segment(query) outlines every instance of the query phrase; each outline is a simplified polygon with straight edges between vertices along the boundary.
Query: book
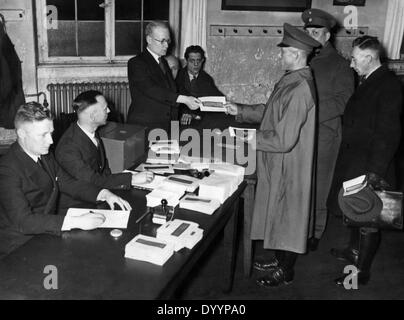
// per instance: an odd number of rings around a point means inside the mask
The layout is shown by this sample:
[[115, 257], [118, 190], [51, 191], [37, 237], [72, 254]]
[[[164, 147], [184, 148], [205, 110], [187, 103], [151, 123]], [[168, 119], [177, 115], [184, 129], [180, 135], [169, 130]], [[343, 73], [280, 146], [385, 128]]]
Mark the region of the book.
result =
[[201, 107], [200, 105], [200, 110], [204, 112], [224, 112], [227, 110], [224, 106], [226, 102], [226, 98], [223, 96], [209, 96], [205, 97], [200, 97], [198, 98], [202, 103]]
[[356, 178], [343, 182], [343, 187], [344, 193], [343, 191], [343, 196], [351, 195], [356, 193], [365, 188], [367, 184], [366, 175], [363, 175]]
[[174, 250], [178, 251], [185, 247], [193, 247], [195, 239], [201, 238], [200, 233], [204, 231], [198, 227], [200, 226], [197, 223], [185, 220], [175, 219], [164, 224], [157, 229], [157, 234], [156, 238], [163, 240], [174, 245]]

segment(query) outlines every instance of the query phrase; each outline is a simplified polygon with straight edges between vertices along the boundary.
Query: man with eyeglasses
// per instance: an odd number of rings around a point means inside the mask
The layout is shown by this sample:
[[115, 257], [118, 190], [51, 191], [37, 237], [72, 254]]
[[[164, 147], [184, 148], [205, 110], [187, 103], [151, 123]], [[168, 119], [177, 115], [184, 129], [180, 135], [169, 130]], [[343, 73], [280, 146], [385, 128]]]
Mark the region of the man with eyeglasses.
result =
[[[212, 77], [202, 69], [205, 61], [205, 53], [201, 46], [193, 45], [186, 48], [184, 55], [186, 61], [186, 65], [178, 74], [176, 81], [180, 94], [188, 95], [197, 97], [212, 96], [224, 96], [216, 86]], [[206, 115], [202, 115], [202, 113], [197, 111], [191, 112], [182, 107], [181, 124], [185, 125], [189, 125], [193, 119], [197, 119], [202, 117], [207, 118], [204, 122], [207, 126], [208, 122], [210, 125], [223, 124], [223, 115], [214, 114]], [[220, 121], [214, 121], [219, 118]]]
[[161, 128], [168, 131], [171, 120], [178, 120], [178, 109], [177, 104], [182, 103], [192, 110], [198, 109], [201, 103], [197, 98], [178, 94], [176, 85], [171, 72], [164, 57], [171, 42], [169, 28], [166, 23], [159, 21], [152, 21], [145, 27], [145, 33], [147, 45], [146, 50], [129, 60], [128, 65], [128, 76], [132, 102], [129, 109], [127, 122], [147, 126], [149, 130], [156, 128]]
[[[342, 140], [336, 164], [334, 176], [328, 201], [329, 208], [342, 214], [338, 201], [338, 195], [343, 182], [363, 175], [367, 175], [368, 184], [375, 189], [389, 185], [393, 188], [395, 183], [394, 157], [399, 145], [401, 133], [402, 87], [400, 81], [396, 75], [380, 62], [382, 48], [380, 43], [376, 37], [364, 36], [353, 40], [353, 46], [351, 66], [363, 80], [349, 100], [345, 110], [342, 131]], [[380, 233], [378, 229], [370, 228], [356, 228], [351, 228], [350, 240], [347, 248], [341, 249], [332, 249], [330, 253], [340, 260], [344, 260], [356, 266], [358, 271], [355, 275], [357, 276], [358, 284], [366, 284], [370, 277], [370, 267], [377, 250], [380, 240]], [[346, 274], [335, 280], [337, 285], [343, 285]]]
[[337, 22], [335, 18], [327, 12], [317, 9], [308, 9], [302, 13], [302, 18], [305, 30], [311, 37], [321, 43], [322, 46], [312, 58], [309, 63], [312, 69], [316, 85], [318, 100], [318, 131], [316, 181], [316, 205], [314, 227], [314, 235], [308, 242], [308, 248], [311, 250], [316, 250], [319, 242], [325, 230], [327, 219], [327, 208], [326, 203], [332, 180], [336, 160], [341, 140], [341, 119], [347, 102], [354, 90], [354, 76], [352, 71], [349, 66], [349, 62], [339, 54], [330, 42], [331, 32], [335, 29]]

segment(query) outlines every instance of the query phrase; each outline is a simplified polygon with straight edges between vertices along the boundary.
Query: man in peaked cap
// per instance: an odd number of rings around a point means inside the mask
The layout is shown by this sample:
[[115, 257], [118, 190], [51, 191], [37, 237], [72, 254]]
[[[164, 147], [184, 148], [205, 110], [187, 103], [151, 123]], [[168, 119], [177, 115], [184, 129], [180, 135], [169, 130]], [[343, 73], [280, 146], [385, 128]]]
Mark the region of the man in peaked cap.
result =
[[256, 281], [259, 286], [271, 287], [289, 283], [294, 279], [294, 266], [298, 255], [306, 252], [310, 218], [312, 214], [312, 184], [315, 143], [315, 87], [310, 68], [307, 65], [307, 58], [311, 51], [321, 45], [303, 31], [285, 23], [283, 39], [279, 45], [281, 49], [280, 57], [282, 68], [286, 72], [275, 86], [267, 104], [245, 105], [234, 103], [228, 103], [226, 107], [229, 114], [236, 116], [236, 120], [241, 122], [260, 123], [260, 127], [256, 134], [255, 145], [257, 152], [257, 189], [252, 223], [251, 240], [263, 240], [265, 249], [276, 250], [275, 256], [272, 260], [253, 263], [255, 268], [269, 273]]
[[314, 224], [314, 235], [309, 241], [308, 246], [310, 250], [316, 250], [319, 242], [325, 230], [327, 219], [327, 207], [326, 203], [331, 184], [337, 156], [341, 140], [341, 116], [343, 115], [346, 104], [354, 89], [354, 76], [349, 64], [336, 50], [330, 42], [331, 34], [332, 30], [336, 27], [337, 23], [336, 19], [330, 14], [324, 11], [317, 9], [308, 9], [302, 13], [302, 18], [306, 32], [314, 39], [321, 43], [322, 47], [312, 59], [309, 63], [312, 69], [317, 90], [318, 106], [318, 137], [317, 154], [316, 177], [316, 204]]

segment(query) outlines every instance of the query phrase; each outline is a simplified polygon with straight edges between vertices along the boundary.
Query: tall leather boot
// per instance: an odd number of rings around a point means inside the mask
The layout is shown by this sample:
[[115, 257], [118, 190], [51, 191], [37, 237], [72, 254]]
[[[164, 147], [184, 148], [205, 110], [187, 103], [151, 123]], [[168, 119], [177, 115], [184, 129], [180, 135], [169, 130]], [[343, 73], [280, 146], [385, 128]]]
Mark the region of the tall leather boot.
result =
[[283, 260], [284, 252], [283, 250], [277, 250], [276, 249], [274, 258], [268, 261], [255, 261], [253, 265], [253, 268], [260, 271], [270, 271], [277, 268]]
[[339, 260], [342, 260], [347, 261], [355, 265], [357, 264], [358, 258], [359, 249], [360, 235], [360, 231], [358, 227], [351, 227], [350, 237], [349, 242], [347, 247], [343, 249], [332, 248], [329, 252]]
[[283, 258], [278, 267], [274, 269], [270, 275], [257, 279], [257, 284], [261, 286], [268, 287], [274, 287], [278, 286], [282, 284], [289, 284], [293, 281], [294, 275], [294, 267], [297, 257], [297, 253], [292, 252], [288, 251], [283, 251]]
[[363, 228], [359, 231], [361, 232], [360, 237], [360, 241], [358, 261], [357, 265], [358, 271], [358, 284], [363, 284], [361, 285], [367, 284], [370, 278], [370, 269], [376, 253], [380, 243], [380, 231], [376, 229], [367, 229]]
[[[375, 255], [380, 243], [380, 231], [376, 229], [369, 229], [361, 228], [360, 232], [359, 253], [357, 262], [355, 265], [357, 268], [357, 283], [360, 285], [366, 285], [370, 278], [370, 269]], [[345, 275], [335, 280], [336, 285], [343, 285], [345, 279], [347, 275]]]

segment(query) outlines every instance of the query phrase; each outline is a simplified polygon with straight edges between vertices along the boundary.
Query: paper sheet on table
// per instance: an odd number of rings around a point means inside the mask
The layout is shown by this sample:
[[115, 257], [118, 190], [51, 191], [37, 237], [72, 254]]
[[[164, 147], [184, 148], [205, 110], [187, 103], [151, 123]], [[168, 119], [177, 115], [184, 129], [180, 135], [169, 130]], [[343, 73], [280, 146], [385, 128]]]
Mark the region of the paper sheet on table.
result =
[[[133, 187], [137, 189], [148, 190], [153, 190], [161, 185], [161, 183], [167, 178], [164, 176], [155, 174], [154, 177], [154, 178], [150, 183], [136, 184], [132, 185]], [[136, 171], [125, 170], [124, 172], [129, 172], [133, 174], [139, 173]]]
[[66, 216], [62, 227], [62, 231], [67, 231], [72, 229], [71, 225], [68, 218], [73, 217], [80, 216], [86, 213], [99, 213], [105, 216], [105, 222], [97, 228], [113, 228], [126, 229], [130, 213], [130, 211], [118, 210], [103, 210], [99, 209], [77, 208], [69, 208], [66, 214]]
[[198, 98], [202, 103], [201, 107], [200, 105], [200, 110], [204, 112], [225, 112], [226, 110], [224, 106], [226, 102], [226, 98], [223, 96], [209, 96], [205, 97], [200, 97]]

